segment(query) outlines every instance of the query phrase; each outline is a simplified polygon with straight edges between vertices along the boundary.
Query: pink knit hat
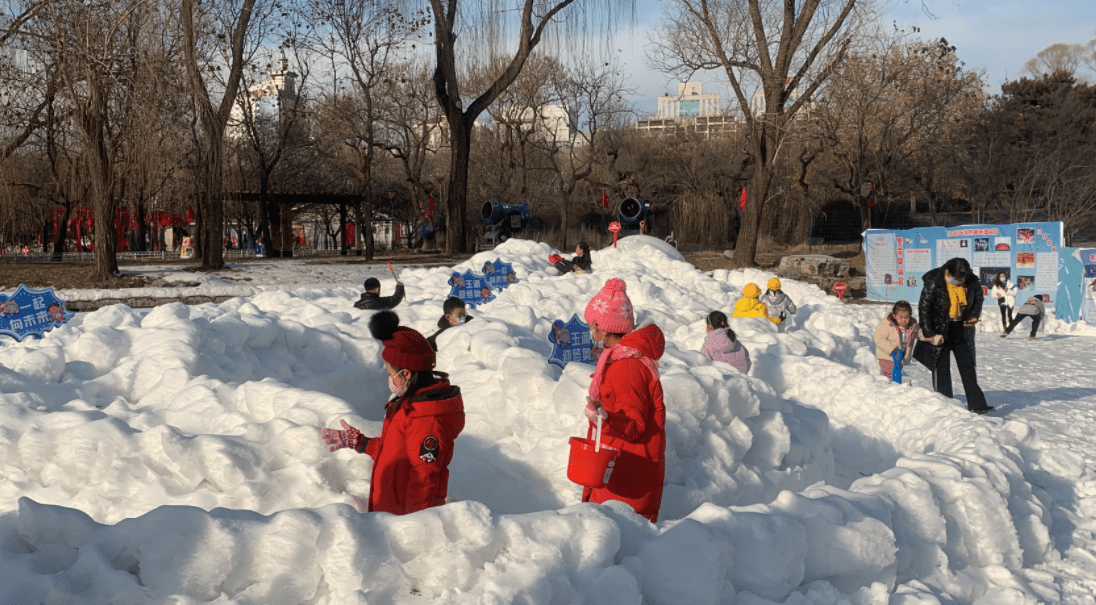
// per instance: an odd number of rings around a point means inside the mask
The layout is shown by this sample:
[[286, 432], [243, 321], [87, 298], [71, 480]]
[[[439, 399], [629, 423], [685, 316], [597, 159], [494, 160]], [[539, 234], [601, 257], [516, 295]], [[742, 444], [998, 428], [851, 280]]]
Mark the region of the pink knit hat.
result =
[[592, 327], [611, 334], [626, 334], [634, 330], [635, 326], [632, 303], [626, 294], [626, 284], [622, 279], [612, 278], [607, 281], [599, 292], [587, 305], [584, 316], [587, 323]]

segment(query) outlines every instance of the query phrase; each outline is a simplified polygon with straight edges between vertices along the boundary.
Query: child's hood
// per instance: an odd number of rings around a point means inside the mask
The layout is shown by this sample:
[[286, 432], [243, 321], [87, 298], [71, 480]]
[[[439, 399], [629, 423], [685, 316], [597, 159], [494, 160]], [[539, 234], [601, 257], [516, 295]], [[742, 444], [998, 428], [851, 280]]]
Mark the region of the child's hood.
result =
[[620, 342], [621, 345], [631, 347], [637, 350], [646, 357], [655, 360], [660, 359], [664, 352], [665, 348], [665, 338], [663, 333], [657, 325], [653, 324], [649, 324], [638, 329], [626, 335]]

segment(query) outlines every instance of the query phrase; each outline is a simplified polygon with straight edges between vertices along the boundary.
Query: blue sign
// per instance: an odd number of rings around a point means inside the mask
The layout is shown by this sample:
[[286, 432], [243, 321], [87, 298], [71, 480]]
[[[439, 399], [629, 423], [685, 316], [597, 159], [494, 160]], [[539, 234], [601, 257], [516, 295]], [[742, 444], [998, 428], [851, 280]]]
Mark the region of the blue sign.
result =
[[512, 264], [508, 263], [503, 263], [499, 258], [494, 261], [485, 263], [483, 267], [484, 278], [490, 287], [499, 291], [503, 290], [511, 284], [518, 282]]
[[456, 297], [464, 301], [468, 308], [475, 309], [477, 305], [493, 301], [495, 297], [491, 292], [491, 287], [483, 276], [478, 275], [467, 269], [462, 273], [453, 273], [447, 282], [451, 285], [450, 297]]
[[964, 258], [969, 262], [988, 295], [989, 286], [996, 275], [1003, 272], [1019, 290], [1017, 298], [1027, 298], [1037, 294], [1045, 295], [1044, 300], [1052, 303], [1057, 297], [1059, 274], [1059, 252], [1062, 246], [1062, 224], [1058, 222], [972, 225], [956, 227], [933, 227], [905, 230], [867, 230], [864, 235], [867, 299], [891, 302], [899, 300], [917, 301], [922, 290], [924, 273], [940, 266], [952, 258]]
[[597, 360], [592, 349], [592, 342], [588, 325], [579, 319], [578, 315], [576, 314], [566, 323], [561, 320], [554, 321], [551, 330], [548, 335], [548, 341], [554, 346], [548, 361], [561, 367], [565, 367], [568, 362], [580, 362], [596, 366]]
[[0, 333], [14, 337], [18, 342], [29, 336], [40, 338], [46, 332], [64, 323], [73, 317], [76, 313], [66, 310], [64, 301], [57, 297], [52, 287], [41, 289], [31, 289], [21, 284], [10, 297], [0, 294]]

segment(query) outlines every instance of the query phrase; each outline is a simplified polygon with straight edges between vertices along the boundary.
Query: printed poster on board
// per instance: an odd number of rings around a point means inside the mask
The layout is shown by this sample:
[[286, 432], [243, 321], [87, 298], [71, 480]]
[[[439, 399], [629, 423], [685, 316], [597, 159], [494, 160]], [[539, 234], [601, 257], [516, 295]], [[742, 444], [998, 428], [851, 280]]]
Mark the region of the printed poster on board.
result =
[[491, 288], [498, 291], [502, 291], [510, 285], [518, 282], [512, 264], [502, 262], [500, 258], [494, 261], [485, 263], [483, 267], [483, 272], [485, 280]]
[[597, 359], [592, 348], [593, 344], [588, 325], [575, 314], [566, 323], [562, 320], [555, 320], [547, 337], [553, 348], [548, 360], [551, 363], [562, 367], [571, 362], [577, 362], [596, 365]]
[[1062, 244], [1062, 224], [1058, 222], [1042, 222], [999, 225], [969, 225], [957, 227], [933, 227], [905, 230], [869, 230], [864, 233], [867, 299], [889, 302], [899, 300], [918, 301], [923, 284], [923, 274], [954, 258], [964, 258], [969, 262], [987, 293], [994, 276], [1003, 272], [1019, 289], [1018, 298], [1038, 294], [1045, 295], [1051, 308], [1057, 295], [1059, 276], [1059, 250]]
[[451, 287], [449, 297], [456, 297], [461, 299], [469, 309], [475, 309], [478, 305], [493, 301], [495, 297], [486, 279], [482, 276], [476, 274], [469, 269], [461, 273], [453, 272], [448, 282]]
[[11, 336], [19, 342], [30, 335], [40, 339], [44, 333], [63, 324], [73, 317], [75, 313], [66, 309], [64, 301], [58, 298], [52, 287], [41, 289], [31, 289], [22, 284], [9, 296], [0, 293], [0, 334]]

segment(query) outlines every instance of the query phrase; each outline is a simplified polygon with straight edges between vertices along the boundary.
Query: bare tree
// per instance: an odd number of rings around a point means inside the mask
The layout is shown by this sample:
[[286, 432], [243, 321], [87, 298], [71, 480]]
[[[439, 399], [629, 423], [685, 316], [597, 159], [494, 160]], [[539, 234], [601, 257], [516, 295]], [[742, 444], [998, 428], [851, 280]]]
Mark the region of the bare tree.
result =
[[[199, 0], [181, 0], [179, 19], [183, 34], [183, 53], [189, 79], [190, 94], [197, 108], [201, 130], [199, 146], [201, 227], [199, 242], [202, 255], [202, 267], [208, 269], [220, 269], [224, 266], [222, 244], [224, 216], [222, 194], [224, 134], [233, 106], [236, 102], [244, 67], [258, 43], [262, 27], [253, 27], [253, 21], [262, 21], [262, 15], [256, 15], [257, 0], [234, 0], [201, 6]], [[216, 76], [221, 74], [224, 67], [224, 79], [219, 81]], [[219, 47], [223, 53], [212, 52]], [[219, 46], [227, 42], [227, 48]]]
[[573, 196], [578, 185], [589, 178], [603, 153], [602, 146], [606, 131], [613, 126], [617, 126], [634, 113], [624, 99], [630, 92], [616, 67], [608, 63], [600, 64], [588, 60], [571, 67], [560, 66], [548, 81], [549, 97], [559, 105], [542, 106], [537, 116], [539, 125], [534, 130], [540, 130], [540, 135], [533, 138], [534, 145], [545, 152], [558, 182], [558, 196], [561, 219], [562, 249], [570, 248], [567, 235]]
[[438, 164], [437, 159], [442, 137], [441, 114], [434, 94], [431, 69], [425, 65], [415, 64], [402, 64], [390, 70], [391, 91], [385, 96], [386, 102], [378, 123], [381, 145], [400, 165], [403, 175], [403, 181], [413, 200], [425, 200], [440, 189]]
[[357, 192], [364, 201], [364, 214], [360, 204], [357, 208], [357, 239], [360, 243], [364, 235], [365, 258], [372, 259], [374, 255], [373, 233], [371, 224], [374, 204], [373, 185], [376, 152], [381, 145], [378, 139], [377, 123], [383, 110], [390, 103], [386, 96], [394, 90], [394, 64], [403, 50], [414, 47], [410, 40], [426, 23], [424, 11], [408, 16], [401, 13], [397, 4], [385, 2], [346, 2], [342, 0], [310, 0], [313, 20], [324, 34], [316, 37], [318, 51], [330, 59], [333, 85], [323, 102], [340, 117], [344, 127], [344, 144], [356, 159]]
[[1088, 49], [1088, 45], [1080, 44], [1073, 44], [1055, 43], [1040, 51], [1036, 56], [1025, 63], [1021, 71], [1022, 74], [1037, 77], [1044, 74], [1065, 73], [1072, 76], [1076, 74], [1084, 58], [1085, 53]]
[[61, 90], [80, 138], [89, 186], [88, 196], [95, 211], [95, 275], [105, 281], [115, 277], [118, 269], [116, 253], [117, 247], [116, 214], [123, 192], [118, 189], [119, 177], [124, 164], [133, 162], [123, 152], [126, 133], [133, 130], [138, 119], [136, 108], [144, 102], [141, 81], [151, 76], [149, 39], [157, 37], [154, 32], [157, 10], [144, 0], [90, 4], [72, 0], [60, 0], [42, 7], [35, 19], [42, 40], [48, 40], [51, 55], [61, 77]]
[[873, 228], [870, 200], [896, 193], [896, 180], [932, 148], [954, 147], [958, 137], [957, 126], [979, 112], [985, 103], [980, 75], [963, 69], [954, 48], [941, 39], [928, 42], [907, 39], [903, 32], [876, 39], [869, 48], [850, 54], [818, 93], [807, 128], [807, 138], [832, 157], [833, 170], [824, 171], [827, 183], [858, 203], [862, 228]]
[[[518, 76], [533, 50], [542, 42], [551, 23], [559, 17], [565, 33], [578, 34], [597, 17], [616, 18], [617, 6], [629, 11], [634, 5], [634, 0], [627, 0], [621, 5], [614, 3], [595, 4], [590, 12], [565, 11], [575, 0], [522, 0], [517, 10], [512, 12], [492, 2], [475, 2], [471, 0], [429, 0], [434, 26], [436, 65], [434, 79], [437, 98], [447, 120], [451, 152], [448, 189], [446, 197], [447, 219], [446, 253], [464, 252], [468, 249], [465, 230], [465, 215], [467, 207], [468, 173], [472, 133], [476, 120]], [[482, 92], [474, 93], [463, 91], [459, 60], [466, 65], [472, 63], [471, 52], [488, 58], [488, 63], [501, 63], [506, 66]], [[511, 53], [501, 51], [502, 42], [515, 40], [518, 47]], [[458, 53], [458, 33], [462, 34], [463, 54]]]
[[[747, 187], [748, 199], [742, 219], [733, 261], [736, 267], [756, 266], [755, 257], [761, 220], [785, 141], [797, 115], [806, 107], [822, 84], [843, 60], [856, 39], [872, 5], [870, 0], [804, 0], [795, 2], [775, 0], [672, 0], [667, 3], [666, 20], [656, 40], [655, 63], [668, 72], [687, 75], [698, 70], [721, 70], [731, 84], [749, 134], [747, 142], [754, 168]], [[760, 106], [752, 105], [747, 93], [750, 83], [758, 87]]]

